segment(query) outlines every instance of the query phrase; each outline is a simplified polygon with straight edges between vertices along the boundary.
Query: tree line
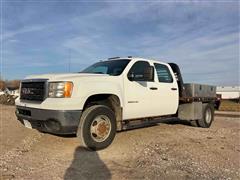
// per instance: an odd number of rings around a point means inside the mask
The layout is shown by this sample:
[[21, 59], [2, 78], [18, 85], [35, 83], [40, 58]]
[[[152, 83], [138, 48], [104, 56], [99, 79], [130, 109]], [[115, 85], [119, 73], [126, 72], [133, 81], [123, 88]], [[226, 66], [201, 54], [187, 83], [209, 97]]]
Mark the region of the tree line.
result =
[[16, 89], [20, 87], [20, 80], [7, 80], [3, 81], [5, 80], [0, 80], [0, 89], [2, 90], [6, 90], [4, 89], [9, 88]]

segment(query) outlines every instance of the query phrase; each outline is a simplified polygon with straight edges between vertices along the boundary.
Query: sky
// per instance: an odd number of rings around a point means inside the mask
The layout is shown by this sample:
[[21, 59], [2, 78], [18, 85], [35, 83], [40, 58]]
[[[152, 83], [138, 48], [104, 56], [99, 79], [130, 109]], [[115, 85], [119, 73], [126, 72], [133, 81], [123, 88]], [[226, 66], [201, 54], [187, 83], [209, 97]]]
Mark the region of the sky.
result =
[[21, 79], [28, 75], [35, 74], [77, 72], [97, 61], [117, 56], [123, 57], [132, 56], [154, 59], [165, 62], [175, 62], [180, 66], [185, 82], [189, 82], [220, 85], [240, 85], [239, 78], [239, 1], [149, 1], [65, 1], [47, 0], [37, 1], [1, 0], [1, 76], [5, 79]]

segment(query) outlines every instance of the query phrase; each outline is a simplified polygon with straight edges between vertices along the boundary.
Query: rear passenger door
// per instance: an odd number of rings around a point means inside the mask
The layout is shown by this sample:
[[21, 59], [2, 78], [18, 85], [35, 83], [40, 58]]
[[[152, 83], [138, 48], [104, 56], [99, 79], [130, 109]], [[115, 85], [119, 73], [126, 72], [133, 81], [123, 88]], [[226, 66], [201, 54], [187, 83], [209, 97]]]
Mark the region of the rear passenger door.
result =
[[169, 65], [158, 63], [154, 63], [154, 66], [156, 70], [157, 79], [155, 80], [157, 88], [157, 89], [154, 94], [155, 98], [158, 102], [156, 106], [155, 107], [154, 106], [156, 115], [167, 115], [174, 114], [177, 112], [179, 99], [178, 90], [178, 86], [176, 80], [172, 71]]

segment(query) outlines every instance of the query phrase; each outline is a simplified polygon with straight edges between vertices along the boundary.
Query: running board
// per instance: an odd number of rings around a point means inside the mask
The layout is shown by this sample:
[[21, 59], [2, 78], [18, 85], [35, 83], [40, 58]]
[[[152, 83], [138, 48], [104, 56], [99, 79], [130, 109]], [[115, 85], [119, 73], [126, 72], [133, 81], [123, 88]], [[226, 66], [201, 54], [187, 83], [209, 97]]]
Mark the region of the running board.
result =
[[122, 130], [127, 130], [139, 128], [147, 127], [155, 125], [159, 123], [161, 123], [167, 120], [176, 119], [176, 117], [171, 117], [167, 116], [169, 117], [162, 117], [155, 119], [156, 118], [151, 118], [135, 120], [124, 120], [122, 126]]

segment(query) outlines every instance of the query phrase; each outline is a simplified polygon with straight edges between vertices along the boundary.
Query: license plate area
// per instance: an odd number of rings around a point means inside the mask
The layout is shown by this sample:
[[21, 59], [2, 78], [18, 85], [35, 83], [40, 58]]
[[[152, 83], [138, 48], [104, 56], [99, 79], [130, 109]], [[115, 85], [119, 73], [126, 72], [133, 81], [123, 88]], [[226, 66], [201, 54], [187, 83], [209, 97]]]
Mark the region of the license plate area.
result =
[[32, 127], [31, 123], [27, 120], [23, 119], [24, 126], [28, 128], [32, 129]]
[[22, 109], [18, 109], [18, 113], [25, 116], [31, 116], [31, 111], [29, 110]]

